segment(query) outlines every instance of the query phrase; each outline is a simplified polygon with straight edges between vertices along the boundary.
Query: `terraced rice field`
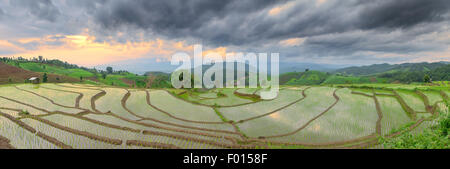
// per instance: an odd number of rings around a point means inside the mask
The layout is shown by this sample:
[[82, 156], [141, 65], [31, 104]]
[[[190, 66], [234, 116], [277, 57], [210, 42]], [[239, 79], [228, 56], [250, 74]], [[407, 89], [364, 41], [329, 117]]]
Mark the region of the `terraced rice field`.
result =
[[277, 98], [270, 100], [263, 100], [259, 98], [260, 89], [215, 89], [199, 91], [180, 89], [137, 89], [75, 84], [21, 84], [0, 86], [0, 143], [8, 143], [8, 147], [37, 149], [42, 148], [67, 148], [90, 149], [106, 148], [117, 149], [152, 148], [166, 148], [170, 149], [181, 148], [207, 149], [224, 148], [372, 148], [382, 148], [377, 142], [377, 136], [394, 136], [400, 134], [395, 130], [405, 125], [414, 123], [412, 132], [420, 132], [423, 128], [431, 126], [434, 115], [442, 106], [448, 91], [423, 90], [415, 91], [413, 86], [400, 86], [378, 89], [314, 86], [283, 86], [280, 90]]

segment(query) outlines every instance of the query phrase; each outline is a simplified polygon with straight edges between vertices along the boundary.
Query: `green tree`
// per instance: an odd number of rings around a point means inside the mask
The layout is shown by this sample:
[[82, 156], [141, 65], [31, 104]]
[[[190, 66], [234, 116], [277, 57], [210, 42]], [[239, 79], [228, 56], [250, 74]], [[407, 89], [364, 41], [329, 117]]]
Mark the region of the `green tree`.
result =
[[107, 67], [106, 69], [108, 73], [108, 74], [112, 74], [113, 72], [113, 68], [111, 67]]
[[83, 80], [83, 76], [80, 76], [80, 82], [84, 81]]
[[102, 78], [105, 79], [106, 79], [107, 75], [106, 73], [102, 73]]
[[425, 75], [423, 79], [425, 83], [431, 83], [431, 79], [429, 75]]
[[43, 81], [44, 83], [48, 81], [48, 77], [47, 73], [44, 73], [43, 77]]

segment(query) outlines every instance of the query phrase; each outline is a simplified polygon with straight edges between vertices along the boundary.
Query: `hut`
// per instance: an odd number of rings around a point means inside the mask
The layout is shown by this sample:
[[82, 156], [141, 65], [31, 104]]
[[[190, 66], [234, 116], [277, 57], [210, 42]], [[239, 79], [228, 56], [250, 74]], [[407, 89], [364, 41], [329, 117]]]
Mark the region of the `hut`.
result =
[[28, 79], [29, 81], [30, 82], [34, 84], [39, 84], [40, 82], [40, 78], [38, 77], [32, 77]]

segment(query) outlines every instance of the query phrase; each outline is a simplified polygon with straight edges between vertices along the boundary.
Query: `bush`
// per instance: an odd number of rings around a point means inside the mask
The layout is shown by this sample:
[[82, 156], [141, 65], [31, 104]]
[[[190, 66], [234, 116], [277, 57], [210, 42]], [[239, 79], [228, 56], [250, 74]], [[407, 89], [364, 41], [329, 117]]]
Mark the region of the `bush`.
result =
[[422, 133], [416, 134], [412, 134], [410, 131], [395, 138], [389, 139], [381, 138], [380, 142], [387, 148], [400, 149], [450, 149], [449, 142], [450, 119], [449, 108], [448, 103], [443, 111], [441, 109], [439, 117], [435, 120], [437, 120], [438, 124], [429, 128], [425, 129]]
[[23, 111], [19, 112], [19, 115], [30, 115], [30, 113], [26, 110], [21, 110]]

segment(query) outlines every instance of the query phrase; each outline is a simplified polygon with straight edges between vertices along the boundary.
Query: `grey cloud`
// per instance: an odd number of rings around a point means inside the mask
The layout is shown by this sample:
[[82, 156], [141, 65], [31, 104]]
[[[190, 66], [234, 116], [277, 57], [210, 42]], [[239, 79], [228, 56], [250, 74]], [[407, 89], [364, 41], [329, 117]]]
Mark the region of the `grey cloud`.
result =
[[424, 22], [438, 22], [448, 18], [442, 16], [448, 13], [449, 0], [400, 0], [396, 1], [386, 0], [355, 0], [345, 1], [329, 0], [326, 4], [317, 7], [314, 1], [293, 1], [293, 7], [287, 9], [279, 16], [272, 17], [267, 15], [268, 10], [286, 2], [258, 1], [189, 1], [189, 4], [184, 1], [141, 1], [137, 0], [128, 2], [114, 1], [105, 4], [105, 7], [96, 12], [95, 18], [104, 28], [112, 30], [124, 25], [130, 25], [162, 35], [169, 38], [184, 37], [197, 38], [204, 42], [219, 46], [224, 45], [243, 45], [256, 42], [275, 40], [291, 37], [305, 37], [325, 34], [346, 32], [356, 30], [370, 30], [382, 27], [386, 31], [408, 28]]
[[[173, 38], [174, 37], [193, 37], [211, 41], [220, 38], [231, 38], [225, 42], [232, 41], [236, 36], [231, 35], [232, 32], [238, 36], [239, 32], [234, 32], [231, 24], [223, 19], [231, 14], [239, 20], [256, 11], [269, 7], [274, 4], [279, 3], [283, 3], [283, 1], [277, 1], [273, 0], [267, 1], [256, 1], [258, 0], [246, 1], [235, 0], [231, 1], [206, 1], [202, 0], [188, 1], [181, 0], [167, 1], [152, 1], [137, 0], [128, 2], [120, 1], [112, 1], [96, 12], [96, 20], [105, 28], [110, 29], [114, 29], [123, 25], [131, 25]], [[225, 31], [219, 32], [213, 26], [215, 21], [223, 22], [227, 22]], [[203, 31], [205, 27], [210, 29]], [[209, 38], [203, 35], [211, 36]], [[217, 33], [211, 34], [212, 31]]]
[[450, 1], [446, 0], [394, 0], [396, 1], [388, 0], [375, 1], [369, 0], [361, 0], [361, 3], [368, 3], [363, 8], [363, 12], [360, 16], [361, 24], [362, 28], [371, 29], [380, 27], [399, 28], [406, 28], [425, 22], [424, 23], [444, 20], [445, 18], [443, 15], [449, 12]]
[[60, 13], [59, 9], [55, 6], [51, 0], [12, 0], [10, 2], [12, 6], [22, 7], [26, 9], [30, 14], [39, 18], [42, 19], [49, 21], [54, 22], [61, 13]]
[[[374, 52], [397, 54], [408, 54], [427, 51], [440, 51], [448, 48], [450, 40], [438, 36], [449, 32], [450, 14], [450, 0], [328, 0], [319, 6], [315, 0], [299, 0], [295, 1], [283, 0], [188, 0], [126, 0], [78, 0], [74, 1], [28, 0], [10, 0], [0, 11], [2, 19], [1, 30], [15, 36], [40, 36], [56, 34], [78, 34], [88, 28], [90, 34], [94, 34], [98, 42], [114, 40], [121, 43], [151, 40], [158, 38], [173, 40], [187, 40], [188, 44], [199, 43], [209, 47], [225, 46], [229, 49], [239, 51], [279, 51], [283, 57], [291, 59], [297, 57], [324, 58], [333, 56], [351, 59], [359, 58], [361, 59], [376, 60], [375, 56], [367, 53]], [[299, 37], [307, 39], [303, 45], [292, 47], [280, 46], [279, 41], [295, 37]], [[271, 16], [267, 13], [274, 7], [280, 7], [287, 4], [292, 5], [283, 9], [278, 15]], [[33, 49], [40, 43], [18, 44], [26, 48]], [[25, 10], [24, 14], [13, 11]], [[3, 40], [8, 35], [4, 34], [0, 36]], [[58, 45], [58, 40], [54, 40], [54, 45]], [[42, 19], [37, 20], [29, 15]], [[393, 61], [400, 58], [389, 58]], [[51, 22], [41, 22], [45, 20]]]

